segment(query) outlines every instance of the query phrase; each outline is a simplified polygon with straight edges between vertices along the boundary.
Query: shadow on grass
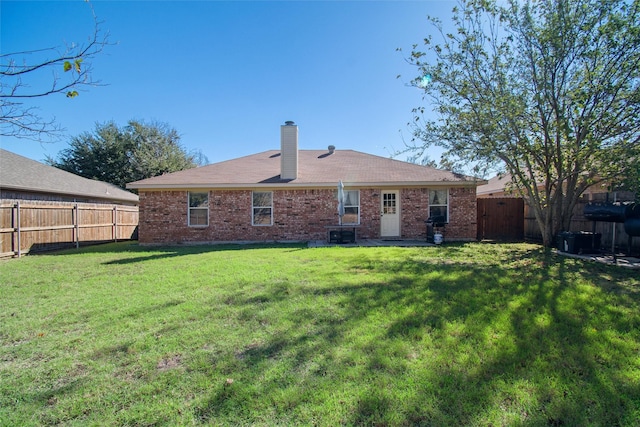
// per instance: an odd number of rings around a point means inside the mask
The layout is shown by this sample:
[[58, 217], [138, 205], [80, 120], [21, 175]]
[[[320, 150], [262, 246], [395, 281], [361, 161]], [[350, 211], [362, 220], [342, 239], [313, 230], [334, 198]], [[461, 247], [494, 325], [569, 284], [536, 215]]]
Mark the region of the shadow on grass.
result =
[[[30, 254], [29, 256], [57, 256], [61, 255], [66, 256], [76, 254], [114, 254], [123, 255], [122, 259], [105, 262], [106, 265], [129, 264], [143, 262], [149, 260], [216, 252], [246, 250], [256, 249], [285, 248], [289, 248], [291, 251], [296, 250], [307, 249], [307, 243], [247, 243], [193, 244], [158, 246], [153, 245], [149, 246], [143, 246], [135, 242], [127, 241], [114, 243], [114, 242], [68, 249]], [[131, 257], [130, 254], [143, 253], [138, 257]]]
[[[240, 291], [227, 301], [240, 310], [240, 324], [265, 324], [276, 311], [287, 326], [277, 325], [268, 336], [246, 346], [227, 359], [215, 356], [211, 363], [226, 373], [243, 372], [242, 381], [215, 389], [194, 409], [198, 419], [205, 422], [235, 418], [240, 423], [253, 421], [262, 407], [252, 408], [248, 402], [270, 399], [276, 420], [321, 419], [348, 425], [469, 425], [473, 424], [524, 425], [632, 425], [640, 410], [640, 386], [634, 381], [640, 370], [636, 356], [639, 340], [638, 295], [625, 294], [623, 299], [592, 285], [599, 280], [616, 276], [617, 272], [607, 268], [583, 268], [583, 264], [559, 258], [547, 250], [506, 253], [487, 263], [464, 262], [463, 246], [440, 251], [438, 259], [416, 256], [391, 260], [382, 255], [352, 253], [344, 256], [346, 274], [328, 273], [317, 281], [333, 285], [301, 287], [279, 284], [270, 295], [249, 296]], [[383, 278], [355, 284], [349, 280], [349, 274], [368, 274]], [[288, 299], [312, 298], [313, 303], [303, 308], [288, 304]], [[301, 408], [317, 408], [310, 414]]]
[[[141, 246], [137, 244], [125, 243], [115, 243], [89, 247], [80, 250], [84, 253], [114, 253], [124, 255], [123, 258], [104, 262], [105, 265], [123, 265], [139, 263], [147, 261], [191, 255], [220, 252], [258, 249], [283, 248], [287, 248], [291, 250], [300, 250], [307, 247], [306, 245], [295, 243], [272, 243], [222, 244], [200, 245], [164, 246]], [[144, 255], [132, 257], [128, 254], [144, 252]], [[68, 250], [63, 253], [68, 255]]]
[[[152, 248], [118, 244], [82, 249], [83, 253], [118, 253], [118, 260], [94, 257], [93, 262], [121, 265], [178, 256], [271, 247], [288, 249], [264, 253], [259, 264], [252, 255], [230, 279], [212, 284], [204, 274], [194, 292], [172, 293], [182, 282], [177, 280], [161, 290], [167, 295], [154, 300], [145, 295], [140, 304], [127, 305], [113, 321], [139, 329], [95, 350], [88, 356], [98, 365], [114, 364], [119, 385], [143, 389], [172, 372], [156, 372], [156, 359], [147, 360], [151, 373], [137, 359], [150, 346], [162, 359], [165, 339], [173, 345], [170, 354], [181, 353], [185, 383], [202, 381], [195, 387], [182, 386], [195, 395], [183, 411], [196, 419], [182, 420], [215, 424], [432, 425], [634, 425], [640, 411], [640, 362], [637, 357], [640, 346], [640, 297], [636, 272], [564, 258], [542, 248], [505, 250], [499, 245], [450, 245], [438, 248], [343, 248], [294, 253], [290, 258], [283, 253], [302, 250], [301, 245], [199, 246]], [[51, 387], [45, 399], [64, 397], [67, 389]], [[278, 271], [284, 263], [296, 263], [292, 271]], [[252, 269], [269, 270], [256, 280]], [[140, 386], [130, 380], [140, 374]], [[204, 258], [193, 257], [195, 267]], [[136, 327], [135, 318], [146, 321]]]

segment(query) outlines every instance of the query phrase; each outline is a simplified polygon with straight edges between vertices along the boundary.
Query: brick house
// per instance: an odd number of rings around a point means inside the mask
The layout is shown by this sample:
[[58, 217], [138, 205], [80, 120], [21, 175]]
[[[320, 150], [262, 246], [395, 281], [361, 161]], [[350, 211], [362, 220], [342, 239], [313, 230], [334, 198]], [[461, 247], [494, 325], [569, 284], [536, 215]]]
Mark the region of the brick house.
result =
[[357, 239], [426, 239], [425, 221], [431, 216], [441, 215], [446, 218], [445, 239], [450, 240], [476, 240], [476, 186], [484, 181], [454, 173], [350, 150], [337, 150], [332, 145], [326, 150], [298, 150], [298, 127], [291, 121], [281, 127], [281, 148], [227, 161], [130, 183], [126, 187], [139, 190], [140, 204], [139, 240], [141, 244], [159, 244], [240, 241], [305, 241], [326, 239], [330, 229], [338, 225], [340, 219], [337, 206], [338, 182], [344, 183], [344, 213], [341, 223], [356, 230]]

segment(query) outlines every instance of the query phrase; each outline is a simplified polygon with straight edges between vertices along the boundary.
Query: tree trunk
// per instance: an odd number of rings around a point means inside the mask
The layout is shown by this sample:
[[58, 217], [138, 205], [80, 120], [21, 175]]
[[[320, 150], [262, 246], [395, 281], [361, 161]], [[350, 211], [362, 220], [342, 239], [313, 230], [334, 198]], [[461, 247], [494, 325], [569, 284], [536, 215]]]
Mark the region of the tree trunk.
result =
[[539, 203], [532, 202], [530, 199], [528, 203], [533, 210], [536, 222], [541, 233], [543, 244], [546, 247], [552, 247], [553, 245], [555, 233], [553, 229], [552, 212], [549, 206], [543, 208]]

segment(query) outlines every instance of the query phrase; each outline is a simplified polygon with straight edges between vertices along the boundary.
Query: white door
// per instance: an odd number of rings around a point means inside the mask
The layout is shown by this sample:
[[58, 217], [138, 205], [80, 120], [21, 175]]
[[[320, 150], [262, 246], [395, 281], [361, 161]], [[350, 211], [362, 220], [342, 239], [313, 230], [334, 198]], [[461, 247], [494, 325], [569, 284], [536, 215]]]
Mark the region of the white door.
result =
[[391, 191], [383, 191], [381, 195], [381, 237], [400, 237], [400, 216], [399, 193], [396, 189]]

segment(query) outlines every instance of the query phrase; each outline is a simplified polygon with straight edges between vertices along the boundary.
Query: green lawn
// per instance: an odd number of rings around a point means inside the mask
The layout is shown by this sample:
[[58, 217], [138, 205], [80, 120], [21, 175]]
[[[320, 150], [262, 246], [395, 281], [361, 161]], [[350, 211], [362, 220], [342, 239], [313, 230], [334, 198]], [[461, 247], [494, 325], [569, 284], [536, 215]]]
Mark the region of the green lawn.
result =
[[130, 243], [118, 243], [0, 262], [0, 425], [260, 425], [589, 426], [637, 426], [640, 422], [640, 272], [557, 256], [534, 245], [462, 244], [423, 248], [306, 248], [299, 245], [147, 248]]

